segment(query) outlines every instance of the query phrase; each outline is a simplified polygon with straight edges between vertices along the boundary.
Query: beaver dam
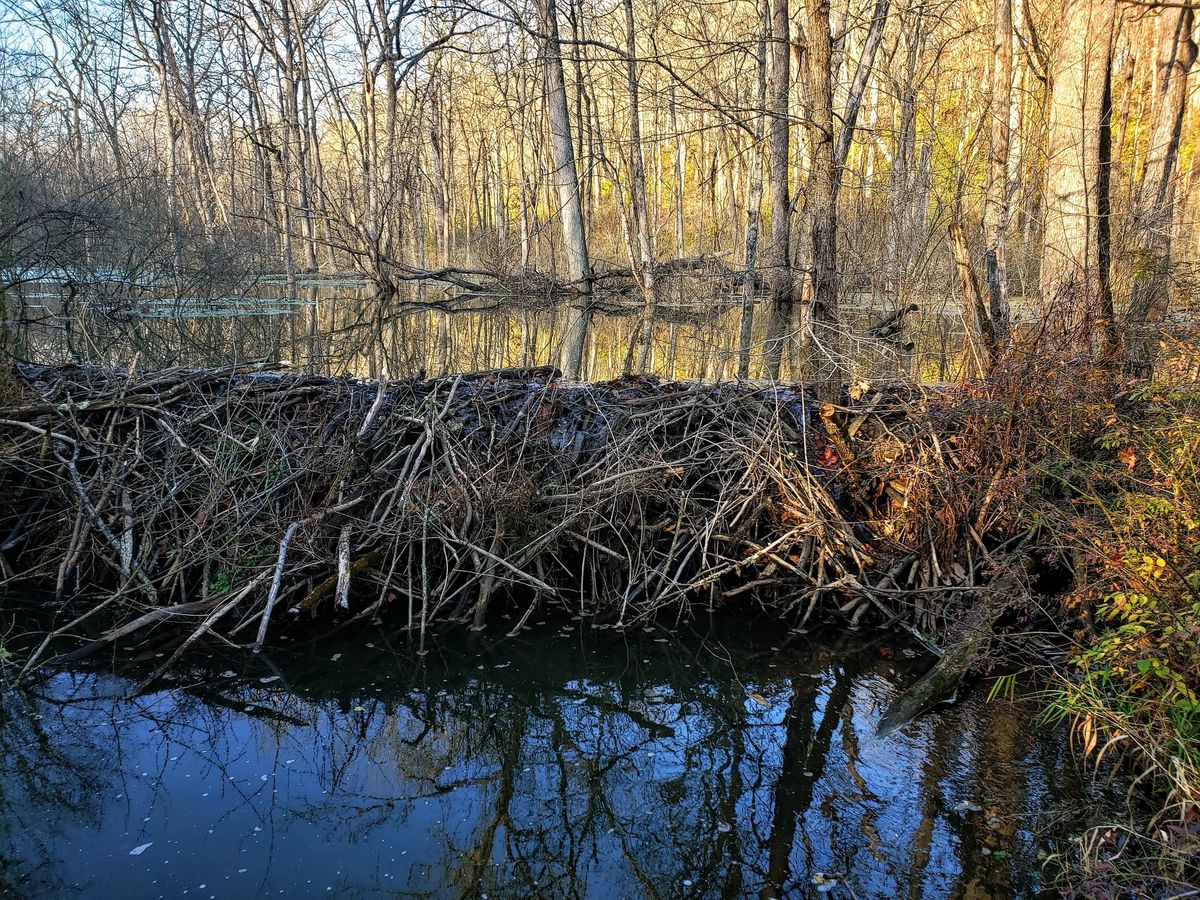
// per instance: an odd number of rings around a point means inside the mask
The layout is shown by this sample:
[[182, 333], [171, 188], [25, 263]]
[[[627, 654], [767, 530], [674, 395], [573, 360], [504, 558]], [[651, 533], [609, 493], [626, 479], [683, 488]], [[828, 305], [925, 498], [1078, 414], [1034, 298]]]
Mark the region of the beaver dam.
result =
[[[671, 383], [639, 376], [597, 384], [568, 384], [553, 369], [499, 370], [438, 379], [364, 381], [244, 367], [148, 372], [18, 366], [19, 400], [0, 411], [4, 578], [46, 598], [30, 615], [42, 625], [23, 668], [115, 650], [161, 655], [151, 683], [203, 640], [262, 648], [276, 637], [381, 619], [425, 647], [433, 632], [455, 627], [515, 630], [548, 607], [614, 628], [685, 620], [722, 610], [765, 611], [794, 628], [819, 620], [903, 627], [921, 636], [984, 629], [1020, 595], [1003, 552], [1026, 535], [1009, 499], [1020, 489], [1020, 430], [997, 437], [1005, 385], [993, 380], [985, 393], [855, 385], [847, 407], [816, 406], [797, 385]], [[991, 602], [1000, 573], [1005, 597]]]

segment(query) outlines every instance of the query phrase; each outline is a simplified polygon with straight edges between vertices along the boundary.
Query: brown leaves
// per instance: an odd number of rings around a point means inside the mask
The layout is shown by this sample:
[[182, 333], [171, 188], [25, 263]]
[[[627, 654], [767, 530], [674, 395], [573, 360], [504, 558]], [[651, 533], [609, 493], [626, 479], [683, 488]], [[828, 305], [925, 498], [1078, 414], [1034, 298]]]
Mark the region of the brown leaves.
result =
[[1131, 472], [1134, 470], [1138, 461], [1138, 457], [1135, 451], [1132, 447], [1126, 447], [1117, 452], [1118, 458], [1127, 468]]

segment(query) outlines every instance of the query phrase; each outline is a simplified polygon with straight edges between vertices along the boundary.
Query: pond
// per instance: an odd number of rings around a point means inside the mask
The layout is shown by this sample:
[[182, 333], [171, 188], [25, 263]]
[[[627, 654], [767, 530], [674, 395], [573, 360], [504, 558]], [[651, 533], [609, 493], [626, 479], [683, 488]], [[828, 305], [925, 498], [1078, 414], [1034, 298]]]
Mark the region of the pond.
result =
[[[74, 362], [153, 369], [177, 366], [200, 368], [267, 359], [326, 374], [362, 377], [429, 375], [556, 363], [567, 325], [567, 307], [536, 297], [493, 297], [455, 293], [436, 283], [408, 285], [402, 295], [382, 296], [365, 284], [328, 278], [302, 282], [293, 288], [269, 280], [241, 286], [191, 285], [189, 293], [158, 292], [132, 301], [125, 297], [118, 282], [71, 285], [53, 282], [28, 283], [10, 296], [11, 350], [19, 358], [38, 363]], [[864, 293], [843, 297], [842, 314], [849, 328], [846, 343], [856, 378], [911, 378], [941, 382], [956, 376], [962, 364], [962, 317], [958, 305], [946, 297], [924, 296], [901, 330], [883, 339], [871, 337], [869, 328], [902, 304], [894, 297]], [[715, 381], [737, 377], [740, 345], [741, 296], [715, 292], [704, 284], [681, 283], [666, 291], [653, 325], [648, 371], [666, 378]], [[640, 304], [600, 305], [592, 316], [584, 362], [586, 379], [603, 381], [626, 372], [641, 339]], [[759, 377], [766, 331], [765, 307], [759, 306], [751, 339], [751, 377]], [[799, 370], [798, 348], [784, 360], [784, 374]]]
[[376, 632], [257, 657], [202, 659], [151, 693], [126, 700], [138, 672], [64, 671], [5, 697], [0, 735], [0, 894], [27, 897], [574, 897], [1031, 896], [1041, 889], [1040, 858], [1080, 819], [1106, 803], [1075, 768], [1061, 734], [1031, 726], [1031, 708], [974, 695], [882, 740], [874, 735], [882, 707], [929, 663], [904, 646], [842, 635], [764, 634], [738, 621], [681, 636], [658, 629], [619, 632], [575, 622], [540, 625], [510, 640], [486, 634], [446, 639], [422, 656]]

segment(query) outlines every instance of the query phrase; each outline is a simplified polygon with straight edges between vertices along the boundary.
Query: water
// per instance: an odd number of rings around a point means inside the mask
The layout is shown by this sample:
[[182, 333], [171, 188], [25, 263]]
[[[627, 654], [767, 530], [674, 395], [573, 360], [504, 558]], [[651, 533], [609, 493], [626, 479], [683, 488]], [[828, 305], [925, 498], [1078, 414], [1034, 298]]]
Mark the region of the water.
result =
[[[565, 306], [540, 299], [455, 294], [439, 283], [410, 285], [402, 295], [381, 297], [364, 284], [346, 280], [324, 279], [301, 283], [293, 293], [284, 284], [268, 281], [237, 287], [207, 285], [190, 293], [166, 291], [132, 300], [123, 296], [120, 283], [96, 283], [70, 289], [55, 282], [30, 283], [10, 295], [11, 349], [19, 358], [42, 363], [74, 362], [153, 369], [172, 366], [200, 368], [267, 359], [326, 374], [377, 377], [384, 372], [394, 377], [557, 363], [567, 319]], [[733, 379], [738, 371], [741, 293], [718, 292], [698, 279], [674, 280], [662, 286], [664, 301], [655, 320], [648, 370], [670, 379]], [[908, 318], [904, 335], [890, 342], [866, 337], [867, 326], [891, 312], [899, 301], [882, 295], [861, 294], [844, 298], [842, 313], [852, 332], [846, 342], [856, 378], [916, 377], [931, 381], [949, 381], [961, 368], [962, 322], [957, 305], [944, 298], [924, 297], [922, 309]], [[622, 374], [641, 340], [640, 302], [628, 297], [602, 304], [592, 318], [585, 358], [587, 378], [600, 381]], [[751, 377], [759, 377], [767, 323], [763, 308], [758, 309], [752, 338]], [[800, 362], [785, 359], [785, 373]]]
[[830, 636], [779, 647], [780, 638], [725, 624], [722, 637], [643, 631], [621, 634], [576, 624], [560, 630], [549, 624], [510, 640], [449, 638], [423, 658], [371, 634], [261, 659], [211, 659], [141, 698], [125, 699], [134, 674], [67, 672], [5, 698], [0, 733], [0, 893], [24, 897], [512, 897], [790, 897], [830, 895], [847, 897], [1028, 896], [1040, 890], [1039, 857], [1068, 826], [1050, 819], [1096, 804], [1071, 763], [1061, 735], [1032, 728], [1029, 708], [972, 697], [883, 740], [873, 736], [882, 706], [926, 664], [901, 647]]

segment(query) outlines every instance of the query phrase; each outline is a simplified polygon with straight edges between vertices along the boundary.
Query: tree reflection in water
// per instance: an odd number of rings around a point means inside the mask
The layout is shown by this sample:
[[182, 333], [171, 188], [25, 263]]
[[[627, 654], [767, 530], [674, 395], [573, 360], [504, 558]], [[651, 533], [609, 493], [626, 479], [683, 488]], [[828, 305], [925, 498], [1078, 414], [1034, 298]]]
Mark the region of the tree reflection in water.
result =
[[473, 653], [450, 646], [422, 659], [401, 651], [353, 645], [298, 652], [231, 676], [215, 669], [181, 674], [172, 688], [134, 700], [119, 699], [132, 683], [119, 676], [64, 674], [6, 700], [0, 743], [6, 762], [0, 794], [0, 889], [15, 895], [160, 896], [302, 895], [472, 897], [816, 896], [822, 879], [834, 879], [857, 896], [1016, 896], [1035, 890], [1041, 810], [1087, 797], [1055, 740], [1027, 728], [1021, 708], [973, 701], [928, 718], [885, 740], [873, 736], [879, 709], [912, 673], [866, 645], [841, 640], [774, 652], [762, 636], [660, 643], [660, 633], [615, 634], [588, 629], [538, 632]]
[[[336, 375], [408, 377], [424, 370], [430, 375], [555, 363], [567, 323], [567, 306], [547, 303], [545, 298], [447, 297], [442, 285], [427, 285], [434, 306], [421, 300], [421, 287], [394, 297], [380, 297], [370, 289], [338, 281], [306, 282], [291, 296], [282, 285], [267, 283], [244, 286], [193, 285], [191, 295], [146, 301], [141, 309], [110, 309], [102, 302], [64, 304], [65, 288], [53, 283], [30, 284], [12, 296], [11, 351], [19, 358], [43, 363], [73, 362], [122, 367], [133, 361], [147, 369], [177, 366], [203, 368], [264, 359], [287, 360], [297, 368]], [[923, 310], [907, 318], [905, 340], [876, 340], [867, 335], [871, 324], [892, 311], [891, 301], [877, 296], [847, 297], [841, 312], [856, 336], [848, 339], [857, 377], [874, 378], [915, 375], [921, 380], [945, 381], [955, 373], [961, 348], [961, 318], [956, 299], [928, 297]], [[736, 378], [740, 345], [741, 295], [715, 295], [702, 284], [657, 311], [647, 371], [667, 378], [720, 380]], [[584, 370], [588, 380], [607, 380], [629, 370], [630, 348], [641, 342], [640, 303], [633, 308], [597, 309], [590, 325]], [[761, 377], [766, 318], [758, 315], [752, 341], [751, 377]]]

